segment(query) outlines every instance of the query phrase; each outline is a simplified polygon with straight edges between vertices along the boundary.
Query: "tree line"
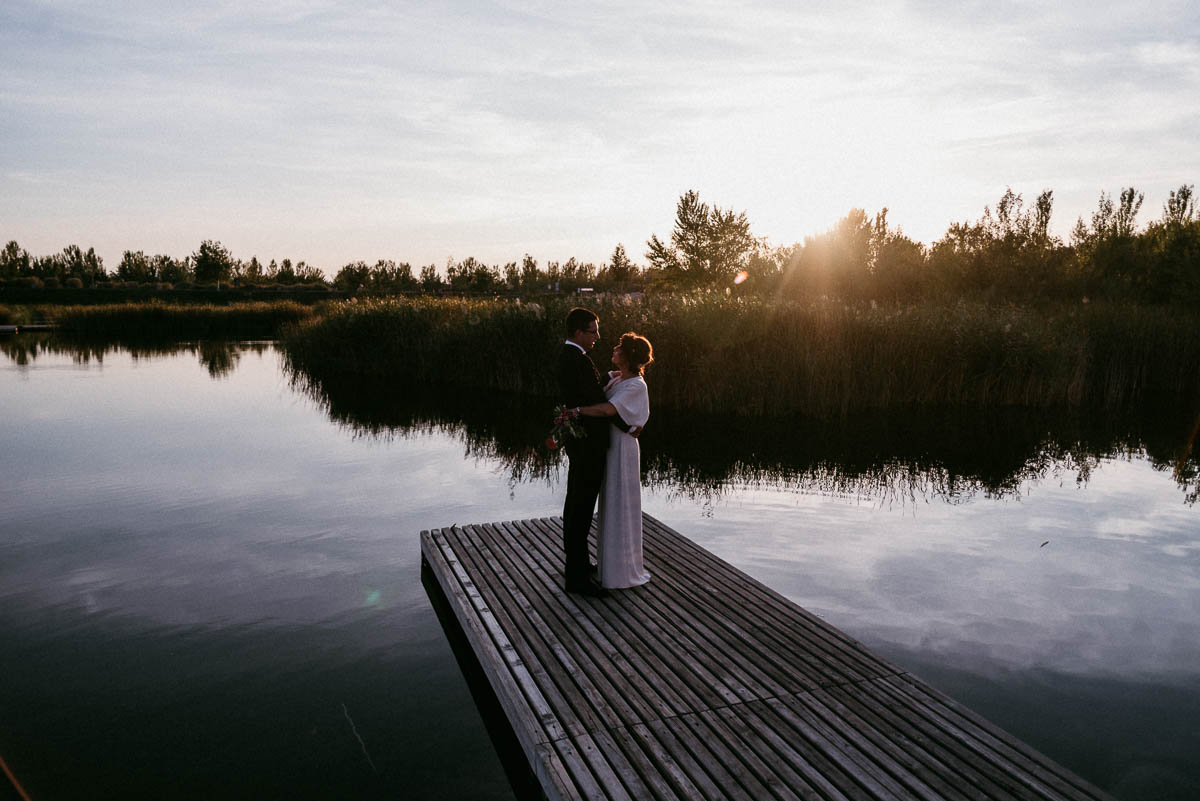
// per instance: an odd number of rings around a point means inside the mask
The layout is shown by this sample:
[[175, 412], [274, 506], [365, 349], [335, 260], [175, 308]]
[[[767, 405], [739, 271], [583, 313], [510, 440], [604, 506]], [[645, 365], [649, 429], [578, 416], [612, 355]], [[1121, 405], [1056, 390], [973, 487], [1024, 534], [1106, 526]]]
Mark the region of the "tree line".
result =
[[492, 266], [473, 258], [420, 267], [385, 259], [347, 263], [329, 280], [319, 268], [300, 262], [235, 258], [219, 241], [206, 240], [186, 259], [128, 251], [110, 274], [94, 250], [71, 245], [56, 255], [33, 257], [13, 240], [0, 253], [0, 281], [35, 286], [171, 285], [300, 286], [354, 293], [533, 293], [591, 288], [597, 291], [678, 291], [716, 289], [741, 293], [770, 293], [784, 297], [838, 297], [848, 300], [910, 301], [933, 296], [1023, 301], [1038, 298], [1102, 297], [1148, 303], [1179, 302], [1200, 305], [1200, 227], [1192, 185], [1183, 185], [1170, 193], [1160, 216], [1142, 228], [1136, 223], [1145, 196], [1130, 186], [1113, 198], [1104, 191], [1089, 219], [1079, 218], [1066, 241], [1050, 233], [1054, 192], [1046, 189], [1030, 204], [1010, 189], [977, 220], [951, 224], [944, 236], [927, 246], [911, 239], [888, 220], [886, 207], [873, 215], [855, 208], [828, 230], [791, 245], [774, 247], [752, 233], [745, 213], [706, 204], [694, 190], [679, 197], [674, 227], [666, 242], [654, 234], [646, 244], [645, 266], [634, 263], [620, 243], [602, 265], [575, 260], [542, 264], [527, 254], [519, 261]]

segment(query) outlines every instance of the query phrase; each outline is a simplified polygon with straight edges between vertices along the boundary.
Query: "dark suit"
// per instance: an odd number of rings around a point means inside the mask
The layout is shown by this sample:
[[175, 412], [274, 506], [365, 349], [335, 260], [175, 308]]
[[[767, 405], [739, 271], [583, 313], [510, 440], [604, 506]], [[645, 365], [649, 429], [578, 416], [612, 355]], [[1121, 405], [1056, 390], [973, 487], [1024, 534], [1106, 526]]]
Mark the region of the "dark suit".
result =
[[[580, 439], [570, 441], [565, 445], [569, 460], [567, 490], [563, 514], [563, 537], [565, 557], [565, 580], [568, 586], [589, 582], [588, 534], [603, 477], [609, 440], [609, 420], [601, 417], [581, 417], [580, 421], [587, 435]], [[562, 401], [568, 409], [605, 402], [604, 382], [590, 359], [580, 349], [569, 343], [563, 343], [556, 368]]]

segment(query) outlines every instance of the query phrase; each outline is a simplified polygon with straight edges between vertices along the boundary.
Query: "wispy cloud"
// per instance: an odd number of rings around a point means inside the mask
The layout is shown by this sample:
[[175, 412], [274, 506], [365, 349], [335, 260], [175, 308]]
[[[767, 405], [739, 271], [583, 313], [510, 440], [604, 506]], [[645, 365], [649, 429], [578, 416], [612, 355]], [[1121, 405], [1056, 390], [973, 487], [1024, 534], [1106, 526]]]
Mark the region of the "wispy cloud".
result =
[[[109, 4], [15, 0], [0, 10], [0, 170], [71, 183], [82, 197], [28, 185], [0, 200], [2, 233], [39, 252], [84, 239], [112, 259], [125, 247], [185, 251], [204, 237], [222, 238], [238, 253], [295, 236], [297, 252], [332, 269], [350, 259], [388, 255], [425, 263], [468, 252], [493, 261], [519, 257], [512, 245], [545, 258], [602, 258], [621, 240], [636, 254], [649, 234], [669, 229], [675, 197], [692, 187], [720, 205], [746, 209], [758, 233], [786, 243], [827, 226], [851, 207], [892, 207], [892, 219], [920, 238], [936, 238], [950, 220], [977, 215], [1009, 185], [1028, 194], [1055, 187], [1062, 229], [1116, 181], [1138, 183], [1152, 196], [1194, 178], [1200, 163], [1187, 137], [1196, 127], [1200, 78], [1197, 12], [1178, 2], [1098, 14], [1087, 5], [932, 3], [838, 4], [611, 3], [581, 4], [518, 2], [385, 5], [367, 2], [203, 3], [171, 8], [144, 1]], [[160, 243], [138, 239], [149, 228], [162, 233]]]

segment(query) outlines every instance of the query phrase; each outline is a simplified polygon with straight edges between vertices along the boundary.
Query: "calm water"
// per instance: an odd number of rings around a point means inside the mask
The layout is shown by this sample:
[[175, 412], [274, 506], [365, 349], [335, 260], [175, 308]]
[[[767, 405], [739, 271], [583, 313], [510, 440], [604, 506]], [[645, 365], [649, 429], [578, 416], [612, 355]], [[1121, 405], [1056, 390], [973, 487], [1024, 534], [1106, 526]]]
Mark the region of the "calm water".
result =
[[[0, 754], [34, 798], [511, 798], [515, 794], [420, 580], [418, 531], [432, 526], [558, 514], [565, 474], [533, 457], [546, 418], [542, 406], [504, 398], [480, 405], [377, 386], [296, 385], [271, 344], [76, 351], [12, 337], [0, 343], [0, 652]], [[796, 422], [734, 428], [729, 422], [654, 416], [645, 438], [646, 510], [1126, 800], [1200, 798], [1200, 523], [1195, 458], [1184, 451], [1194, 419], [1185, 412], [1146, 423], [1095, 420], [871, 418], [835, 426]]]

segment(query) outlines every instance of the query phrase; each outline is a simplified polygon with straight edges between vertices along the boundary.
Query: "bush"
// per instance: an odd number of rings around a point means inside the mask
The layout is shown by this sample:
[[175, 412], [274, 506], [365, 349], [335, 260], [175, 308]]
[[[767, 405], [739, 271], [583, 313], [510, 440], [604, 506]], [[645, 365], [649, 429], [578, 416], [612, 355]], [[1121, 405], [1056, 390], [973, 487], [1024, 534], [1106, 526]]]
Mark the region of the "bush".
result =
[[82, 289], [83, 283], [81, 279], [77, 277], [71, 277], [66, 279], [63, 284], [65, 288], [72, 289]]
[[317, 313], [316, 308], [289, 301], [234, 303], [226, 305], [202, 304], [168, 304], [156, 300], [148, 303], [135, 303], [44, 307], [44, 313], [54, 321], [63, 332], [76, 335], [138, 340], [155, 340], [179, 338], [274, 337], [281, 326], [296, 323]]
[[[592, 355], [599, 369], [608, 369], [609, 349], [623, 331], [644, 333], [654, 343], [656, 362], [648, 373], [655, 403], [665, 408], [750, 416], [841, 415], [852, 409], [960, 406], [983, 409], [1006, 407], [1077, 407], [1123, 409], [1156, 399], [1170, 405], [1200, 402], [1200, 374], [1188, 367], [1200, 362], [1200, 316], [1124, 306], [1061, 304], [1036, 309], [977, 303], [870, 304], [848, 305], [833, 301], [791, 302], [700, 293], [648, 297], [640, 301], [596, 297], [589, 305], [600, 316], [604, 340]], [[280, 339], [291, 367], [319, 381], [334, 374], [377, 376], [422, 386], [426, 383], [551, 397], [557, 394], [552, 357], [571, 298], [522, 304], [499, 300], [425, 298], [348, 301], [283, 332]]]
[[42, 282], [44, 289], [58, 289], [62, 286], [59, 278], [53, 276], [49, 276]]

